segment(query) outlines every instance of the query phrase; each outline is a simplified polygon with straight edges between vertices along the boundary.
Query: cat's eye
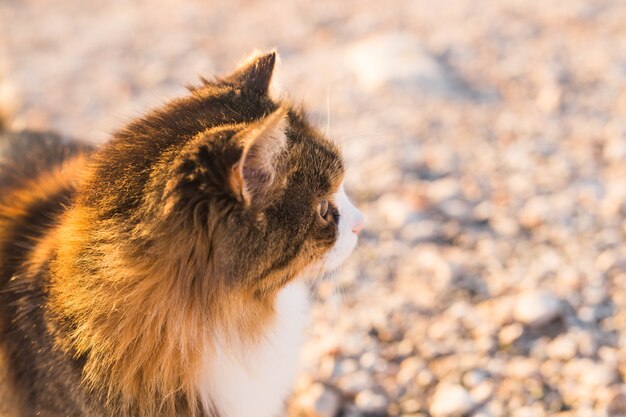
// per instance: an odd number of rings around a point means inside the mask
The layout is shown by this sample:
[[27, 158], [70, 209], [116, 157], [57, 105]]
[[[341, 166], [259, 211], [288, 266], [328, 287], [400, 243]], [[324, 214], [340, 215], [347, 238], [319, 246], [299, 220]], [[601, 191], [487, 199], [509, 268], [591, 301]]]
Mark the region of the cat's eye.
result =
[[329, 208], [329, 204], [327, 200], [323, 199], [324, 200], [321, 200], [318, 206], [318, 210], [319, 214], [324, 220], [329, 221], [329, 216], [330, 212]]

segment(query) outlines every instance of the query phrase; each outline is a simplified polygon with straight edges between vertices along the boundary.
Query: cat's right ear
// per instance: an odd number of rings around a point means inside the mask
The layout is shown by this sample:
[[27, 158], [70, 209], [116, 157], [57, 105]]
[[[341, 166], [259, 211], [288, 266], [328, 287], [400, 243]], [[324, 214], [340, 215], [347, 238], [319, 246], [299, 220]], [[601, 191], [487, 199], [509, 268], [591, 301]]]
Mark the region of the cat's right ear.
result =
[[272, 80], [276, 64], [279, 58], [277, 52], [274, 50], [268, 53], [255, 52], [251, 55], [231, 74], [222, 80], [239, 86], [243, 89], [258, 95], [263, 96], [268, 94]]
[[234, 140], [242, 150], [240, 158], [231, 168], [228, 180], [229, 185], [234, 195], [247, 207], [261, 203], [264, 197], [273, 186], [276, 176], [276, 163], [279, 156], [287, 146], [287, 140], [285, 132], [287, 125], [287, 109], [279, 108], [261, 120], [245, 129], [236, 135]]

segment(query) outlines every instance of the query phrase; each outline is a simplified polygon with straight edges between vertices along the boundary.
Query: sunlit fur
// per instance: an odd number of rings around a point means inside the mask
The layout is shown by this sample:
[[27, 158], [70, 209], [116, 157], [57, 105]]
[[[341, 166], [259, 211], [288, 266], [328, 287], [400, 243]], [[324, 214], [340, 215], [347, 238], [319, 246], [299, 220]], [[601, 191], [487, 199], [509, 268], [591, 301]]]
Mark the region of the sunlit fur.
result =
[[[340, 188], [344, 176], [342, 159], [336, 146], [308, 123], [302, 111], [283, 100], [272, 99], [268, 93], [276, 56], [271, 53], [255, 56], [230, 75], [190, 89], [190, 93], [128, 124], [97, 150], [50, 135], [0, 133], [2, 156], [0, 163], [0, 356], [10, 365], [0, 393], [12, 392], [13, 410], [4, 411], [10, 416], [208, 416], [228, 413], [216, 374], [204, 368], [219, 359], [256, 351], [281, 321], [284, 292], [311, 265], [324, 265], [330, 252], [336, 255], [326, 266], [334, 269], [352, 249], [357, 238], [348, 232], [354, 226], [322, 219], [317, 209], [322, 198], [337, 207], [348, 203]], [[359, 223], [355, 210], [345, 221]], [[346, 236], [346, 243], [335, 249], [339, 236]], [[270, 400], [275, 408], [282, 398]]]

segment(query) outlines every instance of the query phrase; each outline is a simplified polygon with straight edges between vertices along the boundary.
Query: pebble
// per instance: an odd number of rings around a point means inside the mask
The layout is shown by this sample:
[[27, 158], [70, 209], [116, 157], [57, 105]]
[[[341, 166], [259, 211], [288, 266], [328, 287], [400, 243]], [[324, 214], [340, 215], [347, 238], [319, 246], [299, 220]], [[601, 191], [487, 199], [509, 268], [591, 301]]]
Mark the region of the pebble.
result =
[[438, 385], [432, 399], [429, 411], [434, 417], [459, 417], [468, 412], [473, 408], [475, 404], [472, 398], [465, 388], [457, 384], [452, 384], [444, 382]]
[[563, 335], [559, 336], [549, 343], [547, 347], [547, 352], [548, 356], [554, 359], [565, 360], [563, 361], [569, 360], [575, 357], [577, 353], [577, 344], [575, 340], [569, 335]]
[[345, 375], [341, 377], [337, 380], [337, 387], [344, 393], [350, 395], [355, 395], [364, 390], [370, 387], [372, 383], [372, 375], [364, 370], [360, 370], [353, 373]]
[[463, 385], [467, 387], [475, 387], [489, 378], [487, 371], [474, 369], [466, 373], [463, 377]]
[[610, 399], [607, 405], [606, 410], [608, 417], [621, 417], [626, 416], [626, 394], [623, 390], [615, 393]]
[[306, 392], [298, 397], [294, 405], [297, 414], [303, 417], [336, 417], [339, 413], [341, 405], [341, 399], [338, 393], [322, 384], [318, 383], [313, 383]]
[[592, 364], [585, 361], [580, 371], [581, 381], [584, 385], [594, 387], [603, 387], [611, 385], [611, 383], [615, 381], [618, 375], [616, 369], [610, 365], [602, 363], [596, 363]]
[[503, 327], [500, 331], [498, 335], [498, 339], [501, 345], [506, 346], [510, 345], [514, 343], [523, 335], [524, 328], [518, 323], [514, 323]]
[[403, 414], [404, 415], [409, 414], [416, 413], [420, 411], [422, 407], [421, 403], [416, 399], [412, 398], [404, 401], [401, 404], [401, 410]]
[[410, 381], [416, 379], [420, 371], [424, 369], [424, 362], [420, 359], [416, 357], [412, 357], [404, 360], [400, 365], [400, 369], [396, 377], [397, 381], [400, 385], [406, 385]]
[[389, 227], [394, 228], [404, 227], [415, 215], [414, 209], [405, 201], [393, 195], [384, 195], [378, 202], [378, 209], [380, 213], [383, 213], [383, 217]]
[[565, 363], [562, 371], [563, 377], [562, 381], [568, 392], [567, 393], [570, 398], [580, 395], [584, 398], [595, 392], [596, 390], [608, 387], [618, 379], [618, 372], [614, 365], [599, 362], [586, 358], [576, 358]]
[[370, 36], [350, 46], [346, 53], [346, 64], [354, 73], [362, 88], [372, 91], [396, 85], [406, 88], [419, 87], [430, 92], [444, 93], [452, 90], [451, 82], [448, 78], [444, 68], [429, 54], [424, 49], [419, 39], [408, 32], [396, 31], [395, 32], [383, 33]]
[[375, 392], [371, 390], [366, 390], [357, 394], [355, 398], [355, 403], [358, 408], [366, 412], [371, 413], [380, 412], [384, 411], [388, 404], [388, 401], [385, 395]]
[[435, 379], [434, 375], [431, 371], [427, 369], [423, 369], [417, 374], [416, 379], [418, 386], [423, 387], [423, 388], [428, 387], [434, 383]]
[[539, 327], [548, 323], [561, 316], [562, 312], [562, 301], [550, 293], [545, 291], [531, 291], [519, 295], [516, 300], [513, 313], [515, 320], [525, 325], [532, 327]]
[[486, 402], [492, 397], [496, 390], [496, 386], [494, 382], [490, 380], [486, 380], [481, 382], [472, 388], [470, 392], [471, 395], [474, 400], [479, 403], [483, 403]]

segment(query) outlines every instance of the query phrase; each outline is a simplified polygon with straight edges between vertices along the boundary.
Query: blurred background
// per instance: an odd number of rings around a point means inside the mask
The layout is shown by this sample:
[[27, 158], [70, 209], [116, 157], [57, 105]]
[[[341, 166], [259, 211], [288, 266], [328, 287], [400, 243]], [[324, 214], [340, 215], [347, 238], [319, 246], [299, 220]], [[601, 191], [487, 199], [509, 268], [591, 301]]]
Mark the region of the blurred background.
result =
[[230, 70], [252, 49], [277, 47], [283, 58], [279, 76], [284, 90], [307, 106], [314, 121], [342, 142], [348, 166], [347, 188], [368, 221], [357, 251], [335, 280], [322, 283], [315, 304], [311, 336], [303, 352], [302, 371], [286, 413], [291, 417], [453, 417], [626, 416], [626, 122], [626, 3], [622, 0], [475, 0], [313, 1], [298, 0], [250, 1], [87, 1], [0, 0], [0, 108], [9, 115], [12, 128], [50, 129], [95, 142], [105, 141], [112, 131], [153, 106], [185, 93], [183, 85]]

